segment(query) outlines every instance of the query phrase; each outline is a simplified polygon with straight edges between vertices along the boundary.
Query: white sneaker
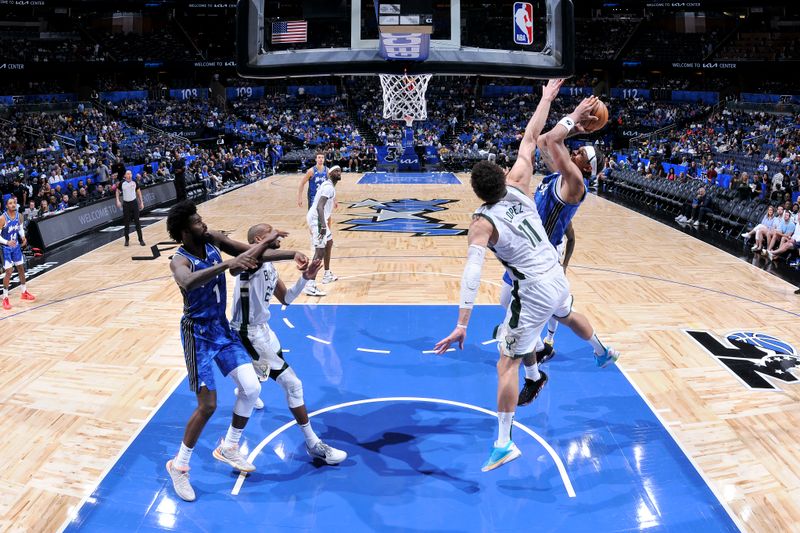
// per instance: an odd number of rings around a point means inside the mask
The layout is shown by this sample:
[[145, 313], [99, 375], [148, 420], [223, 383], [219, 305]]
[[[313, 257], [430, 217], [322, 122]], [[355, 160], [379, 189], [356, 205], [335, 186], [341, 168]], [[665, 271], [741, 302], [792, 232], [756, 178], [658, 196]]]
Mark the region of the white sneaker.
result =
[[222, 445], [219, 445], [213, 452], [213, 457], [222, 462], [241, 472], [251, 472], [255, 470], [255, 466], [251, 463], [241, 454], [238, 445], [230, 448], [226, 448]]
[[185, 501], [190, 502], [196, 499], [195, 493], [190, 483], [188, 470], [186, 471], [179, 470], [173, 466], [173, 460], [169, 460], [166, 464], [166, 468], [172, 481], [175, 492], [179, 497]]
[[747, 239], [745, 240], [750, 240], [748, 239], [749, 235], [749, 232], [746, 232], [741, 234], [741, 237]]
[[755, 246], [751, 247], [751, 251], [753, 252], [757, 252], [759, 250], [759, 246], [757, 245], [753, 245]]
[[313, 458], [322, 460], [329, 465], [335, 465], [340, 463], [347, 458], [347, 453], [341, 450], [336, 449], [328, 445], [321, 440], [316, 443], [314, 447], [310, 449], [306, 444], [306, 452]]
[[[264, 408], [264, 404], [262, 398], [258, 397], [254, 406], [254, 409], [260, 410]], [[235, 387], [234, 391], [234, 395], [238, 397], [238, 393], [239, 389]]]
[[338, 277], [334, 275], [331, 271], [327, 271], [324, 275], [322, 281], [323, 284], [326, 284], [334, 282], [338, 280]]
[[326, 296], [325, 292], [320, 290], [316, 285], [307, 284], [303, 290], [306, 295], [320, 297]]
[[693, 224], [694, 227], [698, 227], [700, 226], [700, 222], [698, 221], [694, 221]]

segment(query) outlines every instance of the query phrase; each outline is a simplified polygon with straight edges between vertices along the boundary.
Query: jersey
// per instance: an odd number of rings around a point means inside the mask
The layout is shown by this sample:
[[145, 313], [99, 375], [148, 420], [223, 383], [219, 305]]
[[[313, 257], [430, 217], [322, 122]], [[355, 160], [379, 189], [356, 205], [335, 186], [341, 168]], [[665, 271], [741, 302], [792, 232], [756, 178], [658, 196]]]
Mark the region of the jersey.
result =
[[546, 234], [534, 202], [521, 191], [513, 186], [507, 186], [507, 194], [495, 204], [484, 204], [476, 210], [475, 215], [486, 218], [491, 222], [498, 234], [497, 243], [489, 246], [514, 280], [534, 279], [558, 266], [558, 257], [555, 248], [545, 241]]
[[324, 197], [328, 199], [323, 208], [324, 218], [327, 221], [331, 215], [336, 195], [335, 188], [332, 181], [326, 179], [319, 187], [315, 195], [307, 216], [308, 221], [315, 221], [318, 219], [317, 208], [321, 198]]
[[534, 199], [539, 216], [549, 240], [554, 246], [558, 247], [564, 237], [566, 229], [586, 196], [586, 187], [580, 201], [576, 204], [570, 204], [561, 199], [560, 195], [561, 179], [561, 173], [554, 173], [544, 177], [536, 189]]
[[311, 177], [308, 183], [308, 197], [309, 201], [313, 201], [314, 198], [318, 189], [327, 179], [328, 167], [323, 166], [322, 170], [320, 170], [315, 166], [311, 168], [313, 172]]
[[272, 263], [266, 262], [254, 271], [242, 272], [236, 279], [231, 324], [236, 328], [269, 323], [270, 315], [269, 307], [271, 299], [276, 289], [279, 278], [277, 270]]
[[[184, 308], [183, 313], [185, 318], [196, 319], [213, 319], [227, 321], [225, 314], [226, 296], [226, 283], [224, 271], [201, 286], [187, 291], [181, 289], [184, 300]], [[205, 258], [196, 257], [181, 247], [177, 250], [177, 254], [186, 258], [190, 262], [192, 272], [212, 267], [223, 261], [220, 251], [213, 244], [205, 243]]]
[[[4, 226], [0, 231], [0, 235], [7, 241], [15, 240], [17, 244], [15, 248], [21, 246], [20, 239], [20, 233], [22, 228], [19, 213], [18, 211], [13, 219], [9, 216], [7, 212], [3, 212], [2, 216], [4, 219]], [[11, 248], [7, 246], [3, 246], [6, 248]]]

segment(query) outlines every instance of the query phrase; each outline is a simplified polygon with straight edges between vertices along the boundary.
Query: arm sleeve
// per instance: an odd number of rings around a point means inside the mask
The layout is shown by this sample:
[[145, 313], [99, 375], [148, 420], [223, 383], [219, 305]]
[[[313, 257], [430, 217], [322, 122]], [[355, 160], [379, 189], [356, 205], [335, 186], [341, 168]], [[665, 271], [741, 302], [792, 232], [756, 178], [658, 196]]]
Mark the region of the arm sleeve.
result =
[[307, 282], [307, 280], [301, 275], [295, 284], [291, 288], [287, 289], [285, 297], [285, 301], [287, 305], [291, 304], [301, 293]]
[[26, 238], [24, 228], [22, 224], [20, 224], [18, 228], [18, 236], [22, 239]]
[[1, 235], [0, 238], [0, 244], [5, 245], [7, 245], [8, 241], [4, 238]]
[[474, 304], [480, 284], [481, 272], [485, 257], [485, 248], [474, 244], [469, 246], [467, 257], [467, 261], [462, 278], [461, 284], [460, 303], [459, 307], [471, 309]]

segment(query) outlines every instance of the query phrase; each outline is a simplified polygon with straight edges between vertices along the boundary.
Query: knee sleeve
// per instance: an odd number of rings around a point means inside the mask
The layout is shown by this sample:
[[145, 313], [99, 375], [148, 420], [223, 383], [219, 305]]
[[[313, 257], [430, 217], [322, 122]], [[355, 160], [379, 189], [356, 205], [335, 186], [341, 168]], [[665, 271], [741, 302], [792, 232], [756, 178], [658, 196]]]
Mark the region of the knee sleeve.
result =
[[248, 418], [251, 416], [254, 406], [260, 394], [261, 386], [255, 371], [251, 364], [242, 365], [231, 371], [229, 375], [233, 380], [238, 388], [238, 394], [233, 410], [236, 415]]
[[286, 395], [287, 403], [290, 408], [294, 408], [302, 406], [304, 403], [302, 383], [300, 379], [296, 375], [293, 369], [287, 367], [287, 368], [278, 375], [275, 380], [283, 389]]

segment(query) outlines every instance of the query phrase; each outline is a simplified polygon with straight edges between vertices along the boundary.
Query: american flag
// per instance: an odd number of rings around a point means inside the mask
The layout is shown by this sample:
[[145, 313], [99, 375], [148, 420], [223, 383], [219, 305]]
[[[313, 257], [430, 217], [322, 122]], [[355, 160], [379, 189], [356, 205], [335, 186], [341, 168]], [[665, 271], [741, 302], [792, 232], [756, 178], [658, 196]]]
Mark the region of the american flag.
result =
[[307, 21], [303, 20], [301, 21], [281, 21], [272, 23], [272, 43], [301, 43], [307, 41]]

